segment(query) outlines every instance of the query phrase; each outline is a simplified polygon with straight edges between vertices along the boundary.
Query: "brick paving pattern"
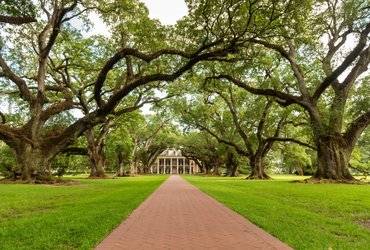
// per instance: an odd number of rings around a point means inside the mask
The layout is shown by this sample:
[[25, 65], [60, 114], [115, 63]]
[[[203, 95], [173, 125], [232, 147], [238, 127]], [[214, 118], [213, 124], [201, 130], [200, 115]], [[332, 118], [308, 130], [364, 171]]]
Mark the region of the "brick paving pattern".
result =
[[176, 175], [171, 175], [164, 183], [106, 238], [96, 247], [97, 250], [120, 249], [128, 249], [132, 250], [143, 249], [189, 249], [193, 250], [202, 249], [241, 249], [245, 250], [254, 249], [293, 249], [288, 246], [253, 224], [238, 214], [227, 208], [195, 187]]

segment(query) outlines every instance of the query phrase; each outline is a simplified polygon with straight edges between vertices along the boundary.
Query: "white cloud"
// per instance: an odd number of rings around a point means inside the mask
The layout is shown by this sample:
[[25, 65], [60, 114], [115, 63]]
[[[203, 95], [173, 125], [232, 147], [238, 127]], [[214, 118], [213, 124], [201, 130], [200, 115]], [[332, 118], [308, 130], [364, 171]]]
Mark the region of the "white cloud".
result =
[[184, 1], [185, 0], [140, 0], [145, 3], [149, 10], [149, 16], [152, 18], [159, 19], [162, 24], [171, 25], [175, 24], [177, 20], [181, 19], [182, 17], [187, 15], [188, 13], [187, 7]]
[[92, 29], [88, 34], [89, 35], [103, 35], [107, 37], [110, 37], [111, 35], [111, 33], [109, 29], [103, 22], [97, 14], [93, 12], [89, 16], [92, 21], [94, 25], [94, 26]]

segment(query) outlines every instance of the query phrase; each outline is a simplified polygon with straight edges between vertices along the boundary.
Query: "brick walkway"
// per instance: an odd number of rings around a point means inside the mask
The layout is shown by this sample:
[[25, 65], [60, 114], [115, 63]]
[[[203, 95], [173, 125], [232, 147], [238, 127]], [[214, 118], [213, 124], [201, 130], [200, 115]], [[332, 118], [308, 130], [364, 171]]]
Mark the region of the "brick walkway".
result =
[[189, 249], [193, 250], [202, 249], [244, 249], [292, 249], [247, 220], [199, 190], [178, 176], [172, 175], [145, 201], [122, 223], [95, 248], [98, 249], [128, 249], [132, 250], [141, 249]]

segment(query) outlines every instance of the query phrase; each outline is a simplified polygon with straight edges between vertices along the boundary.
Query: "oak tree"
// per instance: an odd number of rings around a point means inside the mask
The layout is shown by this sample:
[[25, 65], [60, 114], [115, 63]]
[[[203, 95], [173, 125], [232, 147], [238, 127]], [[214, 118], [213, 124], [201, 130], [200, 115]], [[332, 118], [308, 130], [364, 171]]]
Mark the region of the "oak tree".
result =
[[[370, 31], [369, 14], [370, 16], [368, 1], [354, 1], [324, 0], [313, 3], [302, 1], [301, 8], [292, 9], [292, 19], [288, 20], [277, 11], [269, 20], [276, 29], [258, 34], [246, 34], [245, 41], [249, 46], [240, 47], [246, 62], [235, 64], [236, 70], [222, 73], [214, 78], [233, 83], [243, 89], [254, 94], [272, 97], [282, 106], [299, 106], [309, 115], [317, 154], [318, 167], [313, 179], [327, 179], [341, 181], [354, 181], [349, 171], [349, 162], [354, 148], [361, 135], [370, 123], [370, 114], [369, 105], [361, 105], [355, 115], [351, 116], [348, 111], [355, 101], [351, 96], [358, 96], [360, 102], [369, 86], [367, 82], [370, 57], [369, 35]], [[280, 9], [288, 8], [294, 1], [275, 3]], [[268, 11], [270, 7], [262, 5], [263, 1], [255, 1]]]
[[[189, 38], [198, 36], [194, 33], [163, 33], [159, 24], [149, 19], [147, 10], [143, 4], [135, 1], [115, 1], [111, 2], [97, 1], [72, 0], [70, 1], [40, 1], [35, 7], [37, 22], [18, 26], [8, 26], [2, 30], [2, 37], [0, 53], [0, 74], [2, 93], [16, 94], [20, 104], [28, 110], [26, 122], [15, 127], [7, 123], [6, 117], [12, 115], [1, 113], [0, 138], [15, 151], [17, 163], [13, 170], [13, 179], [28, 183], [53, 181], [48, 167], [52, 159], [65, 148], [70, 145], [87, 130], [106, 121], [108, 115], [119, 111], [119, 103], [136, 89], [160, 82], [170, 82], [180, 77], [201, 61], [225, 57], [233, 51], [234, 42], [220, 37], [201, 37], [197, 41]], [[89, 88], [96, 106], [86, 114], [76, 119], [68, 125], [50, 134], [46, 133], [44, 128], [52, 118], [71, 112], [81, 104], [77, 94], [81, 88]], [[91, 24], [89, 13], [96, 12], [109, 25], [111, 30], [116, 31], [112, 36], [98, 39], [85, 39], [82, 32]], [[79, 54], [79, 50], [67, 52], [71, 43], [85, 41], [85, 45], [81, 50], [88, 49], [89, 53]], [[110, 82], [115, 82], [117, 76], [122, 77], [118, 90], [112, 91]], [[187, 20], [181, 25], [185, 26], [191, 21]], [[132, 24], [129, 20], [140, 21]], [[82, 23], [79, 27], [74, 21]], [[152, 43], [158, 45], [153, 48]], [[136, 11], [141, 11], [138, 16]]]

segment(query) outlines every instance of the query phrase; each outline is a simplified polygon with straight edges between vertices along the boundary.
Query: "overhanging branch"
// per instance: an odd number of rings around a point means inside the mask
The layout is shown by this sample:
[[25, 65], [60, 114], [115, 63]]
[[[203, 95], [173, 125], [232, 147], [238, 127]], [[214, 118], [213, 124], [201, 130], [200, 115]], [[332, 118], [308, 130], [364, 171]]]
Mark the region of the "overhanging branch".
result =
[[370, 32], [370, 23], [368, 23], [366, 27], [361, 33], [359, 41], [357, 45], [345, 59], [340, 66], [339, 66], [333, 71], [331, 75], [328, 76], [324, 79], [316, 90], [313, 96], [313, 100], [316, 101], [320, 98], [321, 94], [325, 91], [327, 87], [329, 87], [331, 83], [339, 77], [356, 59], [361, 53], [365, 47], [367, 43], [367, 37]]
[[370, 122], [370, 110], [368, 110], [359, 117], [352, 123], [350, 125], [347, 130], [343, 136], [345, 140], [349, 143], [351, 147], [355, 147], [354, 146], [364, 130], [369, 126]]
[[274, 137], [270, 137], [265, 139], [266, 142], [272, 141], [287, 142], [292, 142], [300, 145], [303, 146], [307, 147], [314, 150], [317, 150], [317, 148], [309, 144], [298, 140], [293, 138], [286, 138]]
[[5, 23], [17, 25], [28, 24], [28, 23], [37, 22], [37, 20], [36, 19], [32, 17], [22, 16], [12, 16], [0, 15], [0, 22]]
[[232, 147], [238, 152], [238, 154], [242, 155], [247, 157], [251, 155], [246, 151], [242, 150], [239, 146], [232, 142], [226, 140], [216, 135], [216, 134], [206, 127], [200, 124], [198, 124], [196, 125], [202, 129], [200, 130], [204, 130], [215, 138], [216, 138], [218, 142], [223, 143]]
[[3, 72], [12, 82], [16, 84], [20, 92], [21, 98], [27, 101], [31, 101], [33, 98], [33, 97], [27, 86], [26, 82], [20, 77], [12, 71], [5, 61], [4, 60], [0, 53], [0, 67], [2, 68]]
[[133, 106], [120, 109], [120, 110], [114, 112], [113, 114], [117, 116], [119, 116], [125, 113], [131, 112], [141, 108], [142, 107], [146, 104], [155, 104], [160, 102], [166, 99], [173, 97], [173, 95], [168, 95], [168, 96], [158, 99], [153, 99], [144, 101], [140, 103], [138, 102], [133, 105]]
[[301, 69], [296, 61], [295, 56], [295, 49], [292, 43], [289, 40], [288, 42], [290, 49], [291, 50], [287, 51], [281, 46], [267, 42], [267, 41], [260, 40], [255, 38], [251, 38], [247, 40], [249, 41], [258, 44], [263, 45], [264, 47], [272, 49], [280, 53], [283, 57], [289, 61], [292, 70], [294, 75], [298, 82], [300, 90], [303, 96], [303, 97], [308, 98], [309, 96], [305, 82], [303, 73]]
[[207, 77], [206, 80], [215, 79], [225, 79], [244, 89], [253, 94], [259, 95], [270, 96], [275, 98], [275, 101], [284, 106], [288, 106], [292, 104], [297, 104], [303, 107], [307, 106], [305, 105], [300, 96], [294, 96], [277, 90], [271, 89], [261, 89], [252, 87], [245, 83], [229, 75], [218, 75], [220, 76]]
[[87, 157], [88, 153], [88, 150], [85, 148], [73, 147], [69, 147], [64, 149], [63, 148], [62, 153], [63, 153], [67, 155], [67, 156], [74, 155], [86, 155]]
[[[191, 59], [186, 63], [171, 74], [161, 74], [161, 73], [150, 75], [144, 76], [140, 78], [135, 80], [130, 84], [124, 87], [111, 97], [105, 105], [101, 107], [100, 111], [106, 114], [111, 112], [121, 100], [133, 90], [150, 82], [160, 81], [171, 82], [178, 78], [184, 73], [192, 68], [196, 64], [201, 61], [204, 61], [217, 55], [221, 56], [225, 56], [231, 51], [227, 48], [212, 52], [210, 52], [198, 55]], [[102, 85], [107, 74], [109, 70], [104, 73], [103, 79], [102, 79], [95, 83], [94, 96], [98, 104], [103, 105], [100, 94]]]
[[[164, 55], [177, 55], [183, 58], [190, 59], [187, 63], [172, 74], [155, 74], [142, 77], [133, 81], [122, 89], [117, 94], [119, 99], [126, 95], [127, 91], [129, 92], [133, 89], [146, 83], [154, 81], [172, 81], [174, 80], [198, 62], [204, 60], [211, 59], [215, 57], [219, 57], [224, 56], [230, 52], [233, 48], [226, 48], [213, 52], [202, 54], [200, 53], [218, 44], [222, 41], [220, 39], [213, 42], [202, 46], [198, 50], [193, 53], [187, 53], [179, 50], [167, 49], [160, 50], [151, 54], [146, 54], [131, 48], [124, 48], [111, 57], [105, 64], [101, 70], [94, 84], [94, 98], [99, 107], [102, 108], [104, 104], [101, 98], [101, 93], [103, 85], [109, 72], [113, 69], [114, 65], [124, 58], [132, 56], [142, 60], [148, 63]], [[111, 102], [116, 102], [115, 98], [111, 98]], [[112, 108], [112, 105], [107, 105], [111, 108]]]

